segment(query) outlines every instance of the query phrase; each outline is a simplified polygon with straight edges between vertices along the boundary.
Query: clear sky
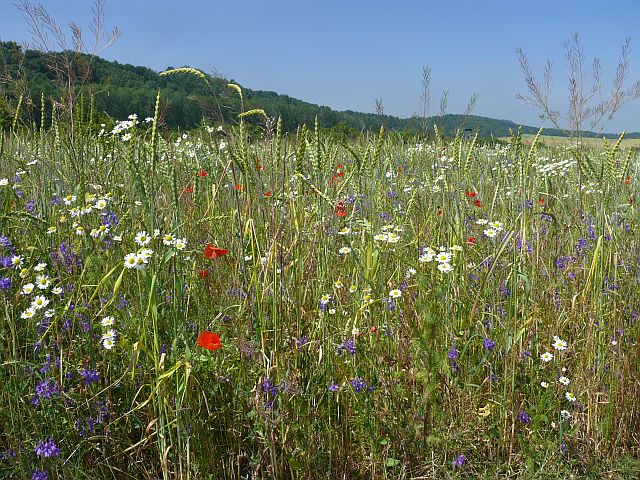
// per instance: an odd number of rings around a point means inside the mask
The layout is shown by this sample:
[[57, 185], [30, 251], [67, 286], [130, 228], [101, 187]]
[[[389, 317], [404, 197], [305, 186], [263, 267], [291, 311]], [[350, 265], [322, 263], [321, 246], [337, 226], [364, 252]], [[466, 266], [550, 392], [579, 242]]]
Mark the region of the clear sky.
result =
[[[546, 58], [554, 63], [553, 104], [566, 112], [567, 73], [562, 46], [574, 31], [579, 33], [587, 61], [587, 72], [593, 56], [599, 56], [605, 70], [605, 85], [610, 84], [625, 37], [631, 37], [630, 71], [629, 84], [640, 78], [640, 34], [640, 0], [534, 0], [437, 1], [321, 0], [224, 0], [105, 0], [105, 27], [119, 26], [124, 35], [100, 56], [123, 63], [148, 66], [160, 72], [169, 66], [193, 66], [209, 73], [216, 72], [252, 89], [271, 90], [340, 110], [375, 111], [375, 99], [383, 99], [385, 113], [406, 117], [418, 112], [422, 66], [431, 66], [431, 113], [438, 113], [440, 92], [449, 90], [449, 113], [461, 113], [473, 92], [479, 94], [475, 114], [505, 119], [536, 126], [542, 125], [536, 109], [515, 99], [515, 94], [527, 92], [514, 49], [521, 47], [527, 52], [533, 70], [541, 76]], [[42, 0], [43, 5], [62, 27], [73, 20], [89, 33], [92, 0]], [[31, 41], [28, 25], [11, 0], [0, 0], [0, 40]], [[604, 131], [640, 131], [640, 100], [624, 107]]]

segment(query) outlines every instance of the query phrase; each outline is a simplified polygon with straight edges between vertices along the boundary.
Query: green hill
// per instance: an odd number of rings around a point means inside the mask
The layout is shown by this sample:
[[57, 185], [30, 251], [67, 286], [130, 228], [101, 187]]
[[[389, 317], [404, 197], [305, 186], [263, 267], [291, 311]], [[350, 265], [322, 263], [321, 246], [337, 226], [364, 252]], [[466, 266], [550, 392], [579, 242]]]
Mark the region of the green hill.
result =
[[[199, 78], [188, 75], [174, 75], [163, 77], [151, 69], [68, 52], [48, 54], [33, 50], [24, 51], [14, 42], [0, 42], [0, 127], [9, 125], [20, 93], [27, 94], [23, 103], [24, 121], [39, 123], [41, 116], [39, 109], [41, 94], [50, 99], [60, 99], [62, 81], [70, 75], [76, 78], [75, 87], [94, 99], [96, 112], [114, 119], [123, 119], [135, 112], [142, 118], [153, 115], [156, 93], [160, 90], [162, 102], [162, 121], [170, 128], [190, 129], [200, 124], [203, 116], [215, 120], [234, 121], [241, 108], [239, 100], [226, 86], [230, 80], [209, 77], [210, 91]], [[294, 131], [302, 124], [312, 125], [317, 117], [320, 126], [346, 132], [378, 130], [382, 124], [388, 129], [417, 134], [420, 130], [418, 119], [349, 111], [338, 111], [270, 91], [254, 90], [242, 87], [245, 99], [244, 109], [263, 108], [269, 116], [282, 116], [284, 130]], [[429, 124], [435, 124], [447, 135], [451, 135], [459, 128], [477, 130], [481, 138], [507, 136], [519, 126], [514, 122], [478, 116], [449, 115], [430, 117]], [[64, 65], [66, 57], [72, 60], [69, 70], [63, 73], [51, 68], [51, 64]], [[535, 134], [538, 128], [523, 125], [523, 134]], [[545, 135], [564, 135], [560, 130], [545, 130]], [[588, 132], [585, 136], [603, 136]], [[639, 133], [629, 137], [640, 137]]]

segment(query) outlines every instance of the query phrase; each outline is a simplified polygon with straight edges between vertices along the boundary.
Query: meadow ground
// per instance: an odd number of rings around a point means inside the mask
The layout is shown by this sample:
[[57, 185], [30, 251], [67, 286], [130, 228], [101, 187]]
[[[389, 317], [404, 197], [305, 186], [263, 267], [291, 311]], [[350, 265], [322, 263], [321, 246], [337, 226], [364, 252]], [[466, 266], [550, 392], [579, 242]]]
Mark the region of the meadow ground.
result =
[[43, 129], [15, 128], [0, 135], [0, 397], [0, 478], [251, 479], [639, 478], [639, 351], [640, 263], [637, 156], [624, 145], [608, 152], [591, 144], [576, 152], [552, 146], [540, 147], [513, 137], [507, 146], [480, 144], [469, 139], [405, 142], [393, 133], [372, 134], [342, 142], [313, 128], [286, 136], [277, 127], [249, 140], [245, 125], [210, 127], [179, 135], [157, 131], [154, 119], [131, 118], [102, 128], [81, 111], [72, 131], [60, 122]]

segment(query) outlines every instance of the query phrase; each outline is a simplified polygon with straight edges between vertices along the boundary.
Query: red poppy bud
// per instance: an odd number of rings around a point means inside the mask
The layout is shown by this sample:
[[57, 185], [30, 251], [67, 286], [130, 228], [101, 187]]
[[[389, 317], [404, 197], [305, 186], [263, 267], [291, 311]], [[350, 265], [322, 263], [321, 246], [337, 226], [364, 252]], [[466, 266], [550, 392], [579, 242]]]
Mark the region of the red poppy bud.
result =
[[202, 171], [201, 169], [200, 176], [204, 178], [205, 176], [206, 178], [207, 174], [206, 170], [203, 169]]

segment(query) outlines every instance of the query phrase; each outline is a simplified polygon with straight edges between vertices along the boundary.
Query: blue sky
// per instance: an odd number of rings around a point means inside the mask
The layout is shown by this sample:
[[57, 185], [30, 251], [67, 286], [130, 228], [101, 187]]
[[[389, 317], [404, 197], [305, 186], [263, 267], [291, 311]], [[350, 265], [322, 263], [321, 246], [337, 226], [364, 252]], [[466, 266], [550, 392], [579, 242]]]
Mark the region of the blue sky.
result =
[[[520, 1], [488, 0], [484, 2], [461, 0], [455, 2], [433, 1], [324, 0], [320, 1], [286, 0], [279, 1], [131, 0], [105, 0], [105, 27], [117, 26], [124, 32], [120, 40], [100, 54], [107, 59], [163, 70], [168, 66], [193, 66], [209, 73], [216, 72], [247, 87], [274, 91], [341, 110], [375, 111], [375, 99], [382, 98], [386, 113], [406, 118], [419, 110], [421, 70], [424, 65], [432, 67], [431, 111], [437, 114], [441, 92], [449, 89], [449, 113], [461, 113], [473, 92], [479, 94], [475, 114], [540, 126], [537, 110], [515, 99], [515, 95], [526, 90], [514, 50], [519, 46], [527, 52], [532, 67], [540, 76], [547, 57], [554, 63], [553, 105], [566, 112], [567, 73], [562, 46], [574, 31], [579, 33], [587, 60], [587, 71], [594, 55], [600, 57], [605, 73], [605, 85], [610, 84], [625, 37], [632, 37], [630, 83], [640, 78], [640, 36], [633, 38], [640, 20], [640, 0], [606, 2], [591, 0]], [[88, 32], [91, 16], [91, 0], [42, 0], [43, 5], [62, 27], [73, 20]], [[31, 41], [28, 26], [11, 0], [0, 0], [0, 40]], [[604, 131], [640, 131], [640, 100], [624, 107]]]

